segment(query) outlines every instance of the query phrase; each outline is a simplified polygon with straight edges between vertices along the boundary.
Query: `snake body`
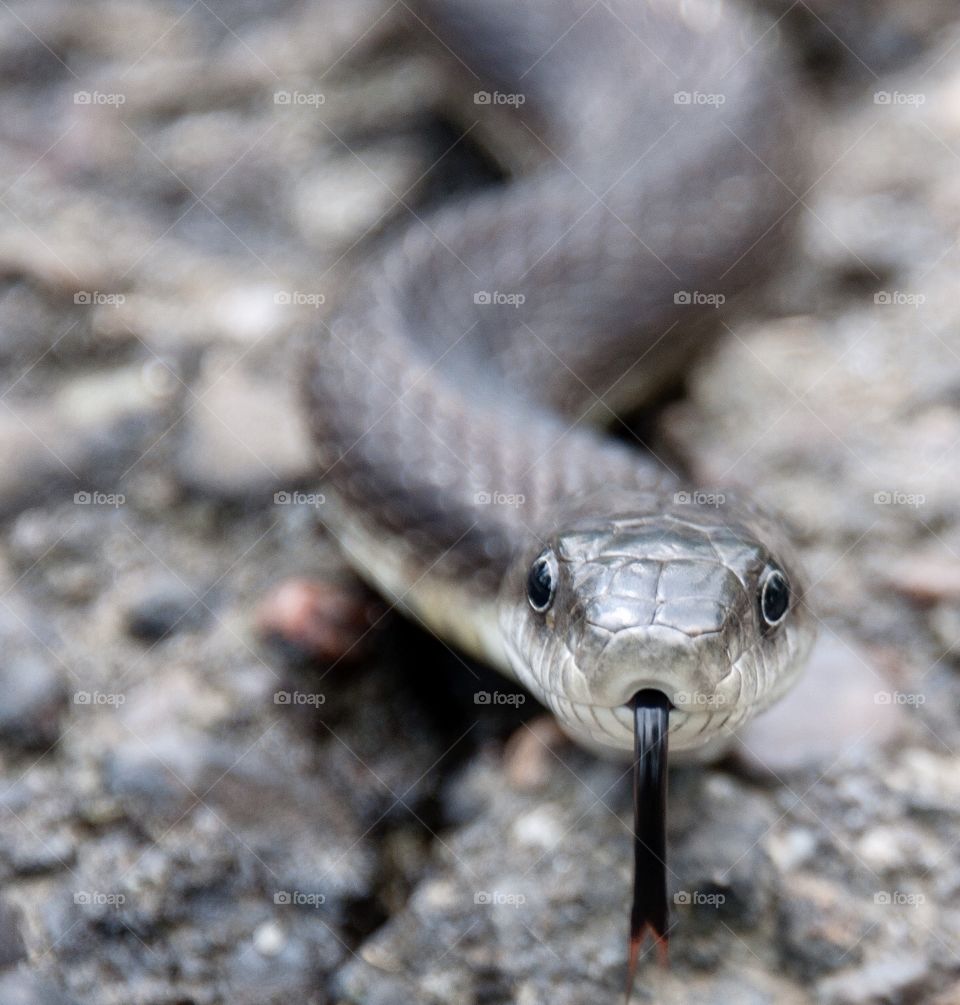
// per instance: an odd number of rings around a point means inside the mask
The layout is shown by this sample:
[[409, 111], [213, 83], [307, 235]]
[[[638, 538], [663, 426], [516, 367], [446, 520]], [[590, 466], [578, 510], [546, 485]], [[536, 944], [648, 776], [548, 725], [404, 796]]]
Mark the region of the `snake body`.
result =
[[629, 751], [634, 743], [630, 697], [645, 687], [663, 691], [673, 706], [669, 738], [673, 749], [694, 748], [731, 731], [784, 692], [801, 667], [814, 635], [796, 555], [778, 522], [743, 495], [691, 493], [677, 476], [636, 444], [609, 435], [620, 407], [644, 400], [683, 370], [703, 339], [704, 319], [763, 275], [783, 245], [803, 157], [795, 91], [777, 33], [725, 4], [676, 0], [523, 0], [445, 0], [416, 10], [424, 35], [437, 35], [470, 85], [510, 107], [538, 154], [529, 170], [421, 219], [359, 270], [338, 313], [312, 343], [304, 377], [309, 417], [324, 474], [328, 524], [360, 574], [435, 633], [520, 680], [585, 744]]

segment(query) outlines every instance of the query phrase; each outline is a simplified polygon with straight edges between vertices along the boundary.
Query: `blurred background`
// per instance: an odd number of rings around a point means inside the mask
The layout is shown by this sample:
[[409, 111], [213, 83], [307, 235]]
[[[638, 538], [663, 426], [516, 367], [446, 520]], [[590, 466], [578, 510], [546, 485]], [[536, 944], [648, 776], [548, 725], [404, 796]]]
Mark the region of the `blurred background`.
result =
[[[554, 739], [528, 699], [419, 634], [358, 591], [318, 524], [322, 511], [294, 389], [299, 342], [315, 336], [357, 261], [431, 207], [498, 178], [499, 168], [468, 133], [478, 110], [454, 107], [448, 72], [402, 0], [103, 2], [0, 0], [0, 916], [0, 1004], [13, 1005], [179, 1005], [356, 1002], [579, 1003], [621, 994], [630, 878], [630, 776]], [[960, 296], [960, 24], [953, 3], [771, 3], [766, 10], [795, 41], [815, 111], [814, 164], [796, 255], [751, 316], [745, 316], [658, 422], [659, 438], [707, 485], [730, 477], [753, 487], [797, 524], [824, 624], [815, 677], [803, 695], [820, 726], [785, 717], [758, 726], [754, 747], [711, 769], [676, 770], [672, 777], [673, 969], [642, 966], [636, 1000], [719, 1002], [955, 1002], [960, 1000]]]

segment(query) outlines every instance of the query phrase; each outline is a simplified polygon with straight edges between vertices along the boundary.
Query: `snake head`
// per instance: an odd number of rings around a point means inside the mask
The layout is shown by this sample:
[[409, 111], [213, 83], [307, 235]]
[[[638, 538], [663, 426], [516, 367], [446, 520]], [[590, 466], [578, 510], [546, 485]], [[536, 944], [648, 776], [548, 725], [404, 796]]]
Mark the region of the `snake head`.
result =
[[518, 679], [555, 713], [563, 727], [578, 740], [592, 746], [631, 749], [635, 738], [631, 698], [644, 688], [662, 691], [671, 703], [670, 742], [673, 749], [695, 748], [727, 736], [785, 692], [799, 673], [813, 640], [815, 621], [804, 603], [805, 582], [794, 551], [779, 523], [756, 507], [729, 494], [677, 493], [671, 498], [649, 492], [606, 492], [584, 498], [551, 518], [553, 527], [516, 557], [499, 593], [499, 622], [509, 660]]

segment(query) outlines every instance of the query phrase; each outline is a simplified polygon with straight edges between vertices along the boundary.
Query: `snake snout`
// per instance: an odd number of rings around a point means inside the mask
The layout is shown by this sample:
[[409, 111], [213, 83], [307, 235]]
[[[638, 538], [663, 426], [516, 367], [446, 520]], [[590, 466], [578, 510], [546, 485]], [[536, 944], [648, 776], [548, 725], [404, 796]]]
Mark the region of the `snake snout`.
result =
[[629, 704], [638, 691], [650, 689], [662, 692], [674, 707], [693, 711], [698, 705], [707, 706], [714, 700], [718, 686], [730, 670], [729, 651], [721, 633], [691, 636], [676, 628], [660, 625], [649, 625], [620, 631], [605, 647], [592, 668], [584, 668], [592, 703], [610, 707]]
[[[749, 599], [735, 573], [714, 557], [673, 557], [644, 555], [627, 561], [620, 554], [587, 563], [578, 570], [575, 601], [565, 641], [579, 672], [575, 700], [607, 707], [625, 706], [639, 690], [654, 689], [664, 693], [673, 706], [690, 712], [704, 710], [716, 702], [717, 689], [747, 645], [748, 620], [743, 614]], [[671, 551], [680, 551], [679, 541], [672, 543]], [[666, 547], [657, 539], [657, 547]]]

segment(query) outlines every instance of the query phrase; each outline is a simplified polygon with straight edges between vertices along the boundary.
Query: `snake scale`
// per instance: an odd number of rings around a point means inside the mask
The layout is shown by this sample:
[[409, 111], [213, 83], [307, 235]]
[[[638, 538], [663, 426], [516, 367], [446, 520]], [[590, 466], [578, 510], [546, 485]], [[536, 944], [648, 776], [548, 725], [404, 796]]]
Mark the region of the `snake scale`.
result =
[[439, 0], [418, 6], [413, 20], [425, 35], [436, 37], [483, 104], [504, 106], [540, 154], [504, 182], [411, 221], [403, 234], [359, 269], [335, 317], [311, 344], [304, 380], [311, 427], [324, 475], [328, 523], [357, 570], [389, 598], [444, 639], [515, 677], [553, 712], [566, 732], [589, 747], [630, 751], [661, 708], [633, 700], [638, 693], [661, 695], [672, 749], [693, 749], [725, 737], [785, 692], [800, 670], [814, 634], [797, 557], [779, 522], [742, 494], [697, 493], [635, 441], [610, 435], [622, 408], [646, 401], [684, 370], [713, 327], [705, 320], [767, 274], [785, 246], [806, 148], [798, 93], [780, 31], [728, 3], [687, 0]]

